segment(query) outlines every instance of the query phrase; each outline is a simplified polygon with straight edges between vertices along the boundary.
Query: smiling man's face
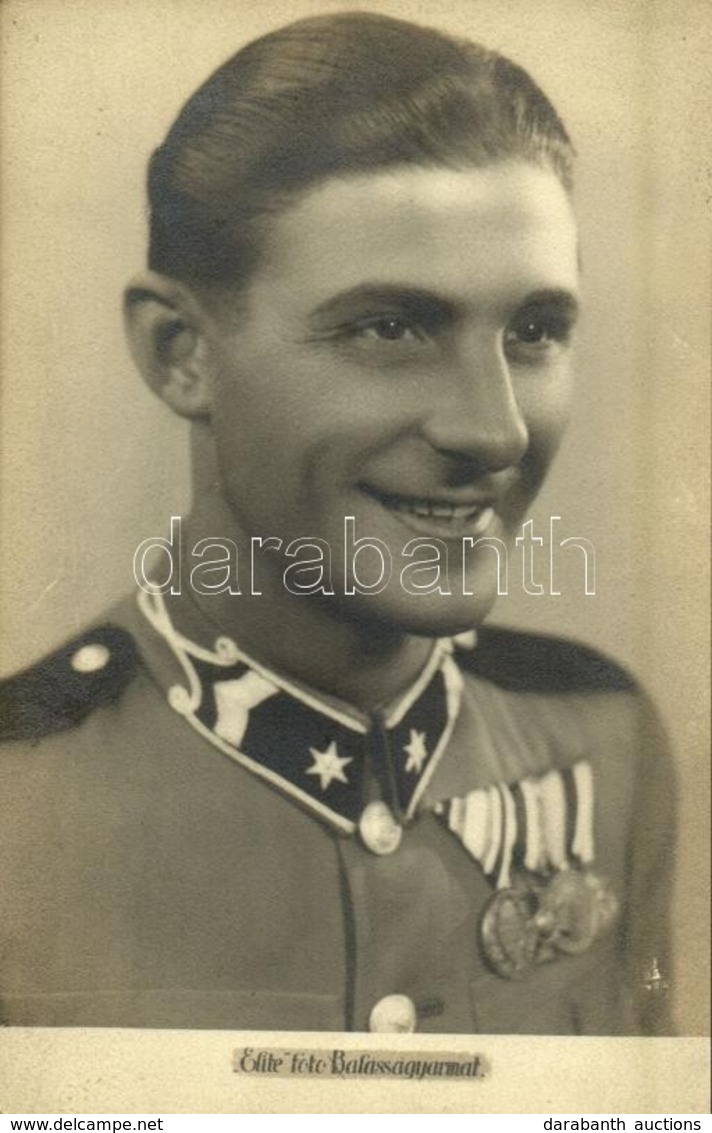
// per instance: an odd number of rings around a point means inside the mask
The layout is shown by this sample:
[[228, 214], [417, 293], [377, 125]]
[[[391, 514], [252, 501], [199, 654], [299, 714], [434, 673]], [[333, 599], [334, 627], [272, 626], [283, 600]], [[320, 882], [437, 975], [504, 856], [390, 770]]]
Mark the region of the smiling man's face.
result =
[[[213, 379], [213, 430], [224, 493], [241, 537], [324, 540], [331, 548], [336, 608], [420, 634], [450, 633], [476, 624], [488, 612], [496, 593], [496, 557], [486, 545], [467, 550], [464, 581], [462, 539], [495, 536], [511, 543], [540, 487], [567, 420], [570, 385], [570, 343], [577, 310], [577, 234], [570, 201], [554, 173], [527, 163], [515, 162], [463, 170], [404, 168], [329, 180], [311, 190], [272, 222], [260, 264], [248, 288], [246, 314], [224, 303], [211, 322], [208, 339]], [[391, 551], [395, 568], [391, 584], [379, 594], [344, 596], [344, 517], [354, 516], [356, 536], [381, 539]], [[435, 540], [447, 548], [450, 570], [439, 581], [451, 594], [409, 594], [399, 583], [403, 547], [412, 539]], [[364, 552], [357, 561], [360, 580], [377, 577], [377, 556]], [[280, 576], [287, 562], [273, 554], [274, 569]]]

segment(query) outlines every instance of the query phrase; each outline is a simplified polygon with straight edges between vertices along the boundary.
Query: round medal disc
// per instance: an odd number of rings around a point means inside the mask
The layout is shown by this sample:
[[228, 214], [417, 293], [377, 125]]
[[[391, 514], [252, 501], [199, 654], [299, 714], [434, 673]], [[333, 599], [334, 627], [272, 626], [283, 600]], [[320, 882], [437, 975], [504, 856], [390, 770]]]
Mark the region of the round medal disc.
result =
[[599, 930], [598, 897], [596, 889], [588, 880], [588, 875], [578, 870], [568, 870], [555, 874], [541, 894], [541, 908], [552, 915], [555, 925], [549, 939], [559, 951], [569, 954], [577, 954], [586, 951], [597, 937]]
[[538, 933], [533, 919], [534, 905], [531, 893], [524, 889], [504, 889], [494, 894], [485, 908], [480, 927], [480, 938], [484, 955], [491, 968], [499, 975], [512, 980], [522, 979], [534, 967], [537, 949]]

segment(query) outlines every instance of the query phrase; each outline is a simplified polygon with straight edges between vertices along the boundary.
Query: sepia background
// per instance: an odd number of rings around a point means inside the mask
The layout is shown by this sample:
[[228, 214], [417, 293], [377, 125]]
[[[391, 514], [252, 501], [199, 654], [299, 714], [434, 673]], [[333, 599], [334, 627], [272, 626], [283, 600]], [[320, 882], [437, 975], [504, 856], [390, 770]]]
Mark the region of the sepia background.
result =
[[122, 338], [120, 289], [145, 260], [144, 166], [182, 103], [215, 66], [253, 36], [301, 15], [357, 8], [411, 18], [480, 40], [521, 62], [545, 89], [565, 119], [580, 155], [577, 201], [583, 250], [585, 313], [578, 350], [576, 412], [568, 437], [535, 513], [535, 533], [546, 537], [550, 515], [560, 516], [559, 537], [584, 536], [597, 548], [597, 593], [586, 597], [577, 550], [557, 553], [560, 596], [527, 597], [513, 575], [510, 597], [501, 599], [494, 620], [573, 636], [610, 653], [634, 672], [656, 699], [669, 731], [680, 773], [682, 818], [673, 913], [679, 1029], [690, 1036], [707, 1028], [707, 647], [707, 411], [709, 291], [706, 212], [712, 191], [705, 161], [709, 94], [704, 62], [710, 53], [710, 17], [706, 0], [380, 0], [277, 0], [269, 6], [257, 0], [5, 0], [0, 6], [2, 61], [2, 433], [1, 672], [7, 675], [77, 630], [131, 586], [132, 555], [140, 540], [166, 532], [170, 515], [186, 513], [189, 496], [185, 429], [140, 385]]

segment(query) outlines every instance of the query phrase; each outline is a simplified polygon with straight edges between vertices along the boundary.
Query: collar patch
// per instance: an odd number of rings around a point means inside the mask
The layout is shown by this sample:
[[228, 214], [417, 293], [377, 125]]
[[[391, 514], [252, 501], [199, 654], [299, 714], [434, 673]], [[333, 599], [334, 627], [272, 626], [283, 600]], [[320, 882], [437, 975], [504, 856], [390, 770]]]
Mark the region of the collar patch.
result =
[[264, 668], [241, 651], [230, 638], [218, 637], [213, 650], [205, 649], [176, 631], [161, 596], [140, 591], [138, 601], [143, 614], [169, 646], [183, 671], [185, 682], [169, 688], [168, 702], [196, 731], [224, 753], [344, 832], [353, 833], [366, 803], [367, 768], [378, 782], [383, 798], [401, 823], [411, 819], [446, 747], [456, 721], [461, 699], [462, 679], [447, 640], [437, 643], [425, 668], [410, 690], [387, 712], [366, 717], [336, 707]]

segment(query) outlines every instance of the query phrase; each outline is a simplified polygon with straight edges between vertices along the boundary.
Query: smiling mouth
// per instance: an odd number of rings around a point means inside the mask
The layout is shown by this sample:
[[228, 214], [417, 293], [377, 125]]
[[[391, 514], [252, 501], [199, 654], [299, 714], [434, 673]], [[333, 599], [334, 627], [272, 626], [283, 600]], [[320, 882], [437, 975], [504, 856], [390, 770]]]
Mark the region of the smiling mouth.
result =
[[412, 497], [382, 492], [363, 484], [362, 490], [387, 509], [423, 534], [442, 534], [452, 536], [470, 536], [483, 535], [489, 527], [495, 515], [495, 509], [489, 501], [473, 501], [461, 503], [430, 497]]

